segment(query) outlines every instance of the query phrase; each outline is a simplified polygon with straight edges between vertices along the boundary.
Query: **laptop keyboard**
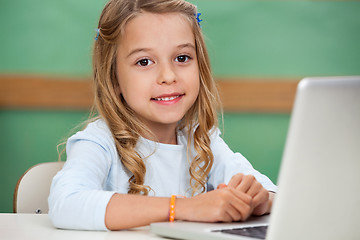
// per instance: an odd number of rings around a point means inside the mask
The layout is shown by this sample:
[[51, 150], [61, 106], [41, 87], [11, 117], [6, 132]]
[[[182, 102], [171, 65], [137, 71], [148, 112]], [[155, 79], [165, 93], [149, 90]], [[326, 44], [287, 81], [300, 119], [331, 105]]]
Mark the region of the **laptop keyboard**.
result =
[[258, 226], [254, 227], [236, 228], [232, 229], [214, 230], [214, 232], [219, 232], [237, 235], [243, 236], [260, 239], [265, 239], [266, 234], [268, 226]]

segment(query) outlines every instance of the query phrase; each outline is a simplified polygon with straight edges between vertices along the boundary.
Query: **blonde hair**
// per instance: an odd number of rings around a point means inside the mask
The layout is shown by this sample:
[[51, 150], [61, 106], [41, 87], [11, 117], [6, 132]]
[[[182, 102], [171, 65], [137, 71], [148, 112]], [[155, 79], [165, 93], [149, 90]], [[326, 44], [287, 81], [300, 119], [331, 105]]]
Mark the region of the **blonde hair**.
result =
[[198, 98], [179, 123], [178, 129], [188, 129], [188, 159], [190, 152], [190, 147], [193, 143], [196, 154], [190, 162], [189, 173], [191, 177], [190, 184], [193, 194], [200, 191], [204, 193], [207, 179], [213, 163], [213, 155], [210, 148], [210, 138], [211, 130], [218, 125], [217, 112], [219, 105], [219, 98], [216, 86], [211, 74], [209, 58], [202, 33], [196, 19], [197, 7], [183, 0], [110, 0], [104, 8], [101, 14], [98, 26], [100, 34], [94, 44], [93, 63], [93, 74], [95, 85], [95, 104], [98, 112], [108, 125], [115, 140], [117, 150], [123, 165], [131, 172], [132, 176], [129, 180], [129, 189], [127, 193], [147, 195], [151, 188], [143, 185], [146, 171], [145, 163], [135, 149], [136, 144], [140, 136], [151, 134], [150, 130], [144, 125], [118, 92], [119, 85], [116, 73], [116, 57], [118, 42], [127, 22], [144, 12], [156, 13], [160, 14], [173, 12], [183, 14], [191, 24], [194, 35], [199, 69], [200, 87]]

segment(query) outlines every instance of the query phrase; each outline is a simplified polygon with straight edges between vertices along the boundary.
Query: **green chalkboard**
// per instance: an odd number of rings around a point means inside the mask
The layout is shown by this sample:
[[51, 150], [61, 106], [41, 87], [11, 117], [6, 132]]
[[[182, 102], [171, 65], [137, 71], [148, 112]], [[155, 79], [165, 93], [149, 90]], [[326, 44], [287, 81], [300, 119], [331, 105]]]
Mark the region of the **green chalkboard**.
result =
[[[199, 0], [194, 2], [201, 13], [203, 31], [206, 35], [215, 76], [225, 76], [296, 77], [314, 75], [347, 75], [360, 73], [360, 45], [360, 1], [294, 1], [224, 0]], [[100, 11], [105, 4], [105, 0], [79, 0], [75, 1], [67, 0], [59, 1], [51, 0], [17, 1], [2, 1], [0, 11], [0, 21], [4, 23], [1, 32], [0, 57], [0, 71], [80, 75], [88, 75], [91, 71], [91, 48]]]
[[292, 77], [332, 75], [360, 75], [360, 1], [259, 1], [249, 0], [245, 1], [227, 0], [218, 1], [210, 0], [208, 1], [197, 1], [199, 10], [202, 14], [204, 20], [202, 24], [208, 40], [215, 75], [226, 76]]

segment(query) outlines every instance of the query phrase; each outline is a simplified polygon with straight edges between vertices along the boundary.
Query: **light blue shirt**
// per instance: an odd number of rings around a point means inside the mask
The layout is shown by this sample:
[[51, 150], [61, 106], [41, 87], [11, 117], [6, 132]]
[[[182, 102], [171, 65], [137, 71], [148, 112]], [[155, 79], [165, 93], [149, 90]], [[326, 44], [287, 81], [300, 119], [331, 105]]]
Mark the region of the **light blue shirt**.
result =
[[[126, 194], [128, 190], [128, 181], [132, 174], [124, 167], [119, 158], [111, 132], [103, 120], [97, 120], [87, 126], [85, 130], [79, 132], [68, 139], [66, 150], [67, 154], [67, 160], [63, 168], [53, 179], [49, 199], [49, 215], [54, 225], [59, 228], [91, 230], [107, 230], [105, 224], [105, 213], [108, 202], [114, 193], [121, 193]], [[152, 190], [149, 192], [149, 196], [169, 197], [174, 194], [178, 195], [191, 196], [189, 169], [189, 161], [187, 157], [187, 135], [183, 132], [178, 132], [178, 145], [163, 144], [140, 138], [135, 149], [143, 158], [146, 166], [146, 172], [144, 185], [150, 186]], [[211, 190], [221, 183], [228, 183], [233, 175], [240, 172], [246, 175], [254, 175], [267, 191], [276, 191], [276, 186], [265, 176], [256, 171], [246, 159], [239, 153], [233, 153], [220, 136], [220, 132], [217, 128], [211, 136], [211, 149], [214, 155], [214, 163], [208, 178], [207, 190]]]

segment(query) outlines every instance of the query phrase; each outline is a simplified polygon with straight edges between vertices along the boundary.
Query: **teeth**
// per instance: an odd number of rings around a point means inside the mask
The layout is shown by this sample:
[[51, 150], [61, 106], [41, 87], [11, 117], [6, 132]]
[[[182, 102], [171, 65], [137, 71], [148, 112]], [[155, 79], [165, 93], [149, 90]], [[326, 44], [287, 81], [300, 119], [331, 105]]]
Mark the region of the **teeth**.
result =
[[154, 100], [159, 101], [170, 101], [175, 99], [179, 97], [180, 96], [174, 96], [172, 97], [157, 98], [154, 98]]

